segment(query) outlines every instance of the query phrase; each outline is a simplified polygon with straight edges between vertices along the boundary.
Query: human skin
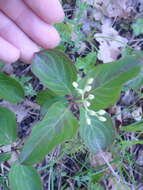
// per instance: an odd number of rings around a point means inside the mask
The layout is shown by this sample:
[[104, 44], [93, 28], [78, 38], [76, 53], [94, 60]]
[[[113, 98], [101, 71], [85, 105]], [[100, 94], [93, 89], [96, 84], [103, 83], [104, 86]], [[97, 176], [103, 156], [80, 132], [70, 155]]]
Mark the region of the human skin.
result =
[[45, 49], [50, 49], [55, 47], [59, 44], [60, 40], [60, 36], [56, 30], [52, 25], [56, 23], [62, 22], [64, 18], [64, 13], [61, 5], [59, 0], [0, 0], [0, 61], [7, 63], [12, 63], [20, 59], [26, 63], [30, 63], [35, 53], [39, 51], [41, 47]]

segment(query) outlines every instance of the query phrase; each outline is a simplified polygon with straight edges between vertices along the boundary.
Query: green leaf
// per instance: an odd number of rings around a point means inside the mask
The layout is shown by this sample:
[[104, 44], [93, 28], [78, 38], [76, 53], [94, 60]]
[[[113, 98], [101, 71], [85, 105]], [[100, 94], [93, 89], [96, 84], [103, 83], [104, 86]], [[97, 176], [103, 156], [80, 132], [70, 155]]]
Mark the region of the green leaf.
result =
[[108, 82], [108, 81], [103, 84], [99, 87], [94, 90], [91, 91], [91, 93], [95, 95], [95, 100], [94, 98], [91, 102], [91, 108], [94, 109], [98, 110], [100, 109], [104, 109], [112, 105], [117, 101], [120, 96], [120, 94], [122, 87], [123, 84], [134, 77], [138, 76], [137, 75], [140, 71], [140, 67], [135, 67], [135, 68], [128, 70], [128, 71], [121, 74]]
[[13, 190], [41, 190], [43, 189], [42, 186], [40, 178], [37, 172], [33, 167], [29, 166], [21, 165], [18, 163], [14, 163], [12, 166], [12, 167], [9, 174], [10, 189]]
[[21, 85], [14, 79], [1, 72], [0, 73], [0, 98], [1, 98], [8, 101], [12, 103], [18, 103], [22, 101], [24, 97], [24, 91]]
[[71, 61], [65, 54], [60, 51], [56, 50], [49, 50], [47, 51], [41, 52], [36, 55], [35, 54], [35, 58], [32, 64], [32, 71], [40, 80], [46, 87], [53, 91], [58, 95], [62, 95], [61, 96], [68, 94], [72, 94], [73, 89], [72, 84], [72, 82], [77, 80], [77, 75], [75, 67]]
[[91, 125], [88, 125], [86, 121], [86, 112], [82, 107], [80, 114], [80, 135], [82, 138], [85, 144], [89, 149], [91, 152], [95, 153], [101, 151], [101, 150], [106, 148], [110, 146], [113, 142], [115, 136], [115, 132], [113, 124], [111, 119], [107, 114], [106, 117], [107, 121], [105, 122], [100, 121], [99, 119], [94, 116], [89, 116], [91, 120]]
[[143, 144], [143, 140], [123, 140], [122, 142], [121, 140], [121, 145], [122, 149], [125, 149], [131, 146], [138, 144]]
[[6, 145], [10, 144], [16, 140], [17, 138], [17, 129], [16, 118], [15, 114], [8, 109], [4, 107], [0, 107], [0, 145]]
[[4, 162], [10, 159], [11, 157], [11, 153], [1, 153], [0, 156], [0, 163]]
[[36, 100], [37, 103], [43, 106], [47, 100], [50, 100], [56, 98], [57, 96], [55, 93], [50, 90], [44, 90], [40, 91], [37, 95]]
[[118, 99], [120, 95], [120, 92], [122, 88], [123, 84], [124, 84], [128, 81], [137, 76], [140, 71], [140, 66], [142, 63], [140, 59], [136, 56], [129, 56], [125, 58], [115, 62], [110, 63], [97, 66], [92, 71], [88, 73], [87, 77], [81, 81], [80, 87], [83, 88], [86, 84], [88, 79], [90, 78], [94, 78], [94, 81], [90, 93], [95, 95], [95, 100], [94, 98], [91, 102], [91, 108], [95, 110], [104, 109], [114, 104]]
[[23, 150], [20, 156], [20, 162], [24, 164], [34, 164], [42, 160], [45, 156], [47, 154], [51, 151], [58, 145], [63, 142], [71, 138], [75, 135], [76, 132], [78, 127], [78, 123], [77, 119], [73, 116], [69, 109], [65, 104], [58, 102], [57, 102], [49, 108], [48, 112], [45, 116], [42, 121], [33, 128], [31, 136], [29, 138], [24, 146]]
[[64, 98], [66, 97], [61, 97], [56, 95], [55, 93], [50, 90], [42, 90], [44, 91], [40, 91], [37, 95], [36, 99], [37, 103], [41, 105], [41, 111], [43, 115], [45, 114], [52, 105], [58, 101], [60, 101], [64, 103], [68, 101]]
[[128, 132], [136, 132], [143, 131], [143, 121], [140, 121], [136, 122], [132, 124], [127, 126], [123, 126], [120, 130]]
[[131, 88], [135, 90], [136, 90], [140, 89], [143, 85], [143, 68], [142, 68], [140, 73], [133, 79], [129, 81], [126, 85], [127, 87], [131, 89]]
[[59, 23], [54, 25], [57, 30], [60, 34], [62, 41], [63, 42], [65, 43], [66, 41], [67, 43], [71, 40], [71, 36], [73, 31], [73, 26], [71, 24]]
[[101, 85], [106, 83], [107, 82], [111, 81], [118, 77], [124, 73], [128, 72], [129, 70], [137, 67], [142, 65], [142, 61], [139, 56], [128, 56], [126, 57], [121, 59], [117, 61], [109, 63], [96, 66], [94, 69], [89, 72], [87, 76], [84, 80], [81, 85], [85, 85], [87, 79], [92, 77], [94, 78], [94, 82], [92, 88], [94, 89], [101, 86]]

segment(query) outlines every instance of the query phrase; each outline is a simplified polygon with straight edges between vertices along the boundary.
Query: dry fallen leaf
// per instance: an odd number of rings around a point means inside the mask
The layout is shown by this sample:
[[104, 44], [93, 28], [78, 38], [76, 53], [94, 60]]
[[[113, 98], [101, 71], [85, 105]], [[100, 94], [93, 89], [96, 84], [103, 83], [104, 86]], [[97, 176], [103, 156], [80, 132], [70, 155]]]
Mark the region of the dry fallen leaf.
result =
[[121, 112], [122, 114], [121, 107], [122, 106], [116, 106], [116, 120], [118, 120], [121, 124], [122, 122], [122, 115]]
[[1, 70], [1, 72], [4, 72], [10, 75], [11, 74], [13, 74], [14, 70], [11, 64], [4, 64], [4, 66]]
[[129, 90], [128, 90], [126, 91], [125, 92], [125, 93], [121, 99], [121, 103], [127, 106], [129, 106], [135, 103], [136, 97], [135, 98], [135, 93], [133, 91]]
[[110, 23], [108, 19], [102, 26], [102, 33], [96, 33], [95, 36], [96, 39], [99, 43], [100, 44], [99, 47], [98, 55], [97, 55], [99, 60], [103, 61], [105, 63], [111, 62], [116, 60], [119, 55], [121, 52], [121, 51], [126, 45], [128, 41], [126, 38], [120, 36], [117, 31], [113, 28], [112, 28]]
[[92, 155], [91, 154], [90, 161], [90, 165], [91, 163], [92, 167], [95, 167], [100, 166], [106, 164], [105, 160], [108, 160], [106, 161], [111, 162], [113, 160], [112, 155], [112, 153], [110, 152], [99, 152], [99, 153]]
[[135, 161], [138, 165], [143, 166], [143, 150], [140, 149], [138, 152], [137, 159]]
[[0, 149], [0, 153], [4, 153], [11, 152], [11, 145], [4, 145], [6, 146], [1, 146]]
[[128, 185], [124, 184], [124, 182], [120, 182], [118, 181], [122, 179], [116, 179], [115, 177], [113, 178], [109, 178], [108, 181], [108, 187], [110, 187], [110, 190], [131, 190]]
[[143, 0], [137, 0], [139, 5], [139, 12], [142, 12], [143, 10]]
[[143, 108], [139, 107], [137, 109], [132, 112], [132, 116], [134, 120], [139, 121], [142, 119], [142, 109]]
[[13, 151], [11, 155], [11, 158], [6, 162], [8, 162], [10, 166], [18, 159], [18, 154], [17, 153]]
[[97, 1], [93, 1], [92, 4], [96, 7], [97, 11], [101, 12], [104, 15], [110, 18], [114, 17], [118, 17], [125, 18], [129, 16], [134, 6], [134, 1], [132, 0], [121, 0], [123, 1], [117, 0], [95, 0]]
[[33, 101], [25, 100], [23, 103], [19, 104], [13, 104], [6, 101], [4, 101], [0, 102], [0, 106], [6, 107], [16, 114], [17, 120], [18, 123], [22, 122], [26, 117], [28, 114], [31, 108], [32, 109], [39, 110], [40, 108], [41, 107], [37, 104], [32, 102]]

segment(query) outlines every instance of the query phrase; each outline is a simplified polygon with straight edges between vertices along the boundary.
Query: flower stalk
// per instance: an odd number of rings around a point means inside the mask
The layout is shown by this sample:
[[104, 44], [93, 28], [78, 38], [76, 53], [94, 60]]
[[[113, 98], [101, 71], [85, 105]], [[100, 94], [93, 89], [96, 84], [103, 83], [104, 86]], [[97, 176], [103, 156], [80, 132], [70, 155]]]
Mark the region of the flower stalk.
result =
[[95, 97], [94, 95], [89, 93], [89, 94], [86, 98], [85, 93], [86, 93], [91, 91], [93, 82], [94, 82], [94, 79], [93, 78], [89, 78], [86, 85], [85, 85], [84, 89], [80, 89], [79, 86], [79, 84], [78, 83], [74, 81], [72, 84], [73, 86], [81, 96], [81, 100], [85, 109], [86, 113], [86, 123], [89, 125], [93, 124], [92, 123], [90, 117], [90, 116], [94, 116], [98, 118], [100, 121], [105, 122], [106, 120], [107, 119], [103, 116], [107, 113], [106, 112], [105, 110], [100, 110], [96, 112], [93, 110], [89, 109], [89, 108], [91, 105], [90, 101], [94, 99]]

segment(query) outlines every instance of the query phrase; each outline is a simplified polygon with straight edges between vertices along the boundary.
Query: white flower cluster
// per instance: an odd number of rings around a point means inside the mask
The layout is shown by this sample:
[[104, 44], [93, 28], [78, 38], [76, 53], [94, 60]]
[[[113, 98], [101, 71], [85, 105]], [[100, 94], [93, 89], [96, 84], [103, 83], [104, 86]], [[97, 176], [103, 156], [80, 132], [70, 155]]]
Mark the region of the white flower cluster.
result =
[[88, 97], [85, 98], [85, 94], [86, 92], [90, 92], [92, 88], [92, 86], [91, 86], [94, 80], [95, 79], [91, 78], [87, 81], [87, 83], [84, 89], [77, 88], [79, 87], [79, 86], [77, 82], [73, 82], [72, 84], [73, 86], [81, 96], [82, 98], [82, 102], [86, 111], [86, 121], [88, 125], [91, 125], [91, 120], [89, 116], [89, 115], [92, 116], [96, 116], [100, 121], [105, 122], [106, 120], [106, 118], [102, 115], [105, 115], [106, 111], [105, 113], [105, 110], [100, 110], [96, 112], [90, 109], [89, 110], [90, 104], [91, 106], [90, 100], [92, 100], [96, 97], [93, 94], [89, 94]]

